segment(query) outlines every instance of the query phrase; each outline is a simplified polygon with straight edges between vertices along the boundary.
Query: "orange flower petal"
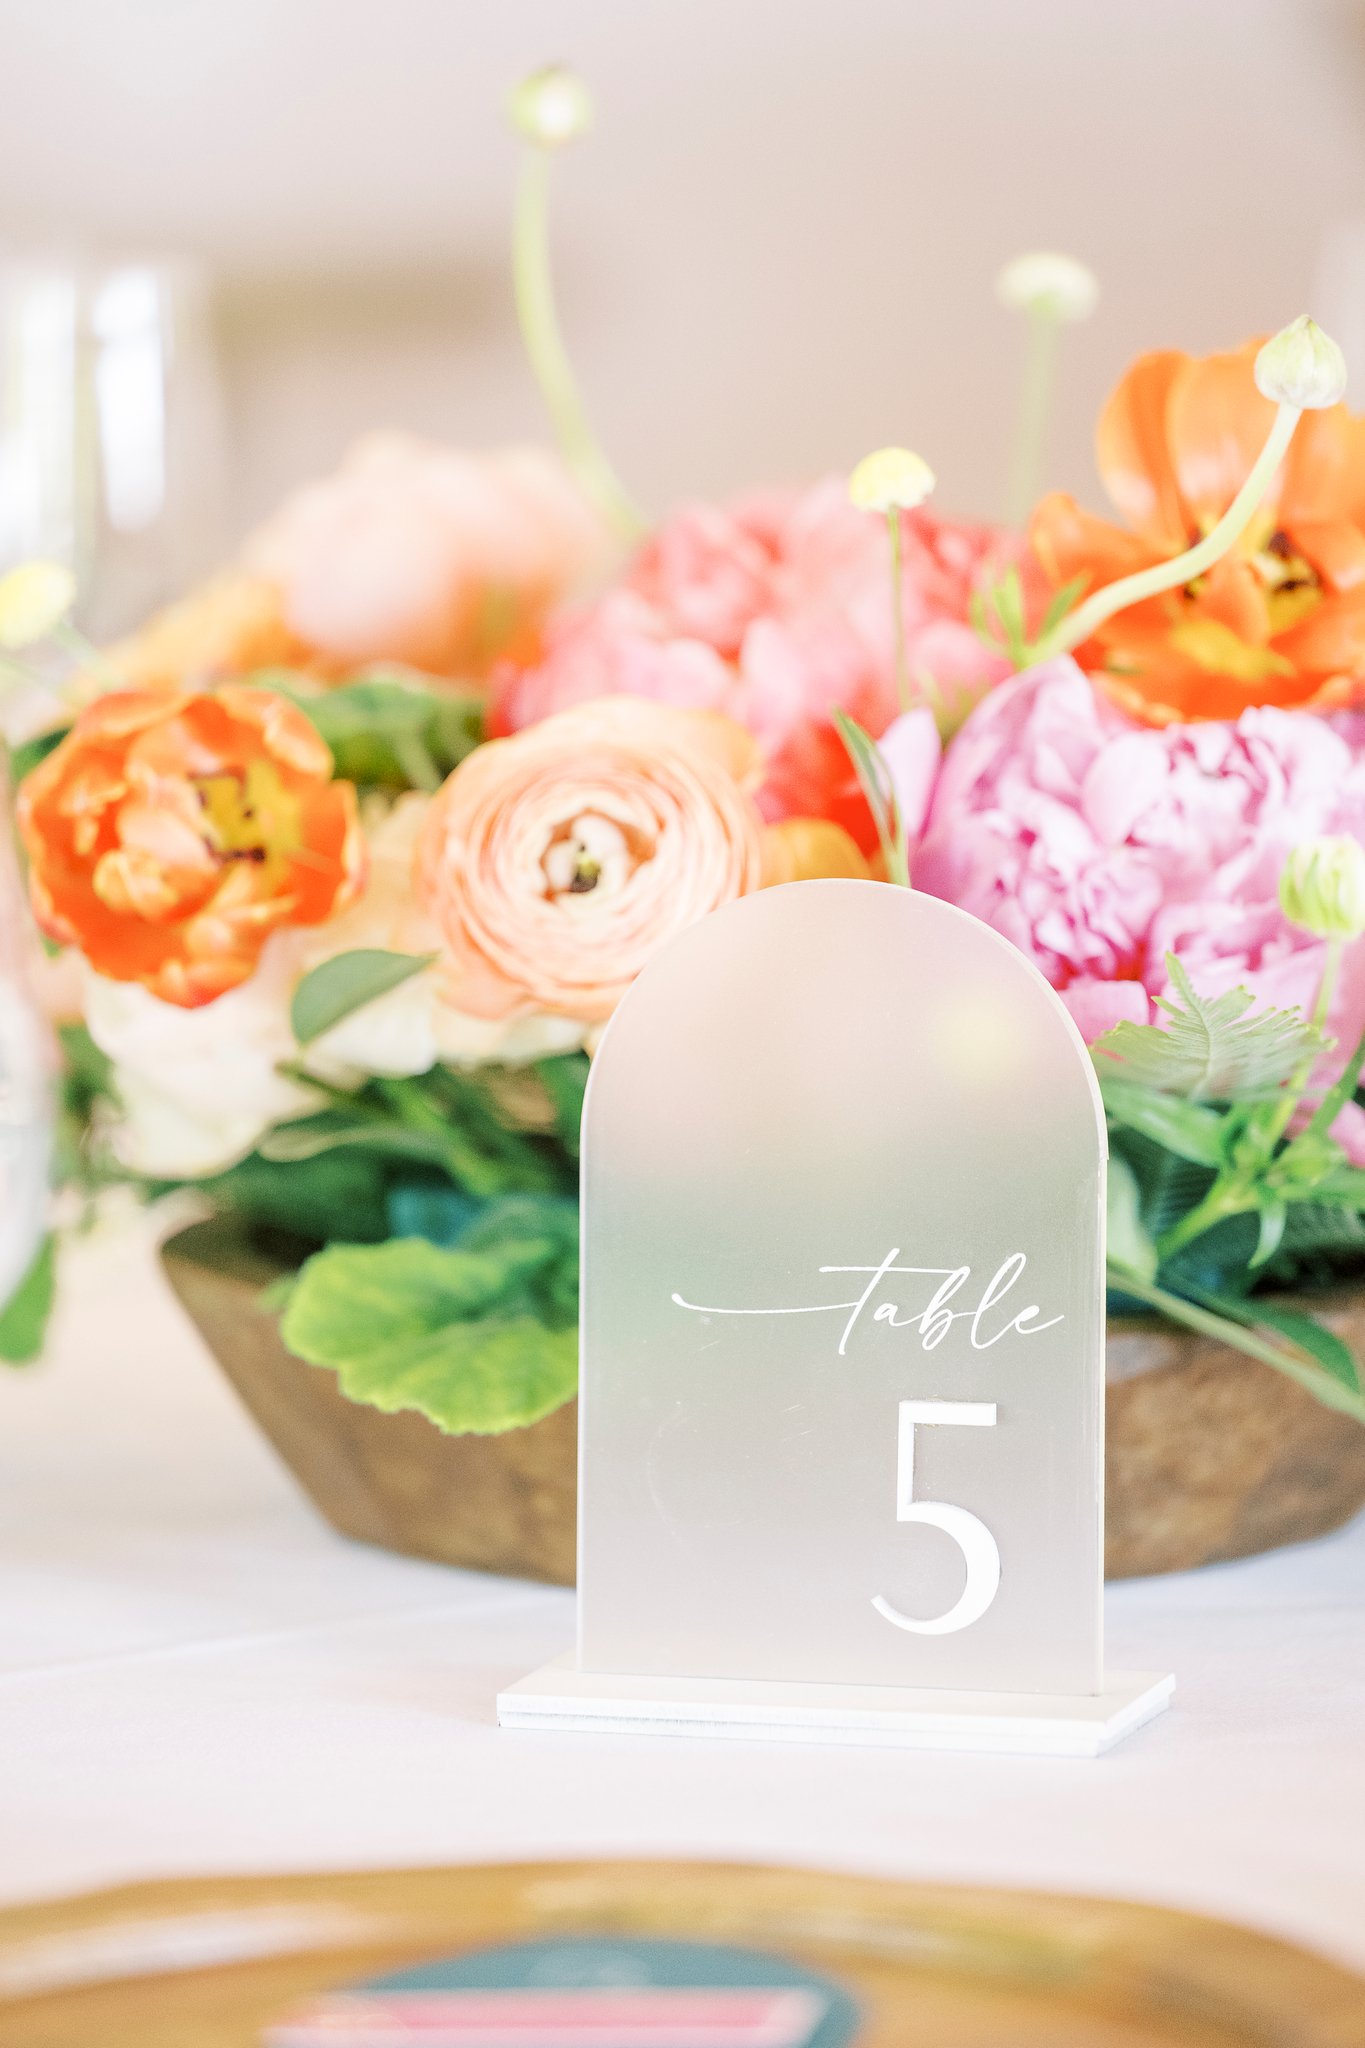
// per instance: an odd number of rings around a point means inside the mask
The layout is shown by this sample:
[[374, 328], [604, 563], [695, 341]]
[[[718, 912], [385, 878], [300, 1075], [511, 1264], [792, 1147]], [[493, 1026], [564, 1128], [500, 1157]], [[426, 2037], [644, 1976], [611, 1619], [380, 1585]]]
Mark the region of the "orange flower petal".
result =
[[1348, 593], [1327, 597], [1310, 616], [1276, 640], [1276, 648], [1311, 679], [1317, 680], [1341, 674], [1354, 675], [1365, 673], [1365, 588]]
[[1102, 410], [1096, 432], [1096, 457], [1100, 474], [1111, 501], [1132, 526], [1159, 549], [1174, 553], [1188, 544], [1188, 517], [1168, 450], [1166, 421], [1169, 396], [1176, 376], [1190, 361], [1181, 351], [1156, 351], [1140, 357], [1125, 374]]
[[1046, 495], [1035, 508], [1030, 521], [1029, 541], [1049, 581], [1056, 587], [1084, 574], [1092, 590], [1165, 558], [1165, 550], [1158, 550], [1119, 527], [1082, 509], [1071, 495], [1059, 492]]
[[97, 701], [22, 786], [16, 814], [29, 858], [32, 905], [45, 931], [79, 948], [98, 972], [113, 979], [141, 983], [164, 1000], [190, 1007], [207, 1002], [249, 977], [269, 932], [289, 923], [317, 923], [356, 892], [363, 874], [364, 850], [352, 785], [332, 782], [330, 755], [306, 719], [274, 693], [235, 688], [221, 692], [120, 692]]
[[1238, 350], [1185, 361], [1171, 382], [1166, 411], [1168, 439], [1175, 476], [1188, 514], [1201, 531], [1210, 528], [1230, 505], [1260, 453], [1275, 418], [1276, 408], [1255, 387], [1253, 366], [1260, 344], [1255, 341]]
[[1365, 582], [1365, 533], [1357, 526], [1344, 521], [1311, 522], [1282, 516], [1283, 529], [1292, 545], [1312, 567], [1330, 590], [1339, 593], [1353, 590]]
[[1287, 532], [1308, 523], [1365, 522], [1365, 418], [1340, 405], [1306, 413], [1298, 425], [1286, 459], [1284, 480], [1280, 496], [1280, 518]]
[[1197, 602], [1190, 607], [1190, 617], [1217, 622], [1242, 641], [1254, 646], [1263, 645], [1269, 637], [1270, 617], [1265, 589], [1252, 566], [1245, 558], [1227, 556], [1217, 563], [1208, 576]]
[[830, 820], [815, 818], [791, 818], [765, 828], [762, 847], [762, 882], [765, 887], [801, 880], [832, 877], [869, 878], [869, 864], [848, 832]]

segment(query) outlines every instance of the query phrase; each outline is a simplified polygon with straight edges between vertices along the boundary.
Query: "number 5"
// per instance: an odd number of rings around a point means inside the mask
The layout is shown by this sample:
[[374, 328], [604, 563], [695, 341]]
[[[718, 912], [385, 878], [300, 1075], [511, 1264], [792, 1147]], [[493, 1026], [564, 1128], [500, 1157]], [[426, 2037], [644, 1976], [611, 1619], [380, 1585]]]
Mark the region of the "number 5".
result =
[[951, 1608], [937, 1618], [918, 1620], [905, 1616], [879, 1595], [871, 1602], [878, 1613], [898, 1627], [914, 1633], [943, 1634], [959, 1631], [979, 1620], [993, 1602], [999, 1585], [1001, 1568], [998, 1547], [990, 1531], [978, 1517], [959, 1505], [914, 1499], [914, 1449], [916, 1424], [992, 1427], [997, 1423], [996, 1403], [919, 1400], [899, 1402], [897, 1482], [897, 1521], [922, 1523], [941, 1529], [960, 1546], [966, 1566], [966, 1582], [961, 1596]]

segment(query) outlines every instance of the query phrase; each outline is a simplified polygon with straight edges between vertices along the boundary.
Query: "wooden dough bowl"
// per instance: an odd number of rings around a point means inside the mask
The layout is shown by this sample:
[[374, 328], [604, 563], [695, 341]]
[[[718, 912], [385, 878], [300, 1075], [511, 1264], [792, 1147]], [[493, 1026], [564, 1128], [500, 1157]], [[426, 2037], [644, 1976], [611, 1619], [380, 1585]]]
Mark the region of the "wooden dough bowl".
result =
[[[287, 1351], [261, 1291], [289, 1269], [260, 1252], [225, 1220], [182, 1230], [161, 1253], [171, 1284], [243, 1402], [321, 1512], [343, 1534], [393, 1550], [464, 1567], [571, 1585], [575, 1576], [576, 1403], [530, 1427], [497, 1436], [445, 1436], [415, 1412], [386, 1416], [343, 1397], [331, 1372], [307, 1365]], [[1106, 1575], [1124, 1577], [1180, 1570], [1313, 1538], [1338, 1527], [1365, 1505], [1365, 1427], [1323, 1407], [1281, 1374], [1211, 1341], [1146, 1320], [1111, 1323], [1108, 1346], [1106, 1519]], [[1356, 1349], [1365, 1344], [1365, 1289], [1345, 1291], [1314, 1306]]]

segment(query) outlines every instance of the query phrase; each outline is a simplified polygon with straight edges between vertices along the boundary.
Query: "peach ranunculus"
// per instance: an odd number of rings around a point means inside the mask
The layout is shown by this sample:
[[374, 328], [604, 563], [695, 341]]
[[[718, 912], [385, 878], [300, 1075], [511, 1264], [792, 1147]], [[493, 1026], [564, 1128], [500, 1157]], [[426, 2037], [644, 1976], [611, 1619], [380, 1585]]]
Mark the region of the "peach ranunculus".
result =
[[[867, 852], [876, 843], [870, 817], [830, 713], [837, 705], [878, 736], [898, 712], [886, 524], [851, 505], [845, 479], [830, 479], [805, 491], [759, 493], [727, 506], [686, 507], [649, 537], [615, 588], [552, 619], [539, 658], [528, 666], [507, 662], [493, 677], [492, 730], [514, 732], [579, 702], [617, 694], [724, 712], [760, 739], [766, 764], [758, 801], [766, 819], [816, 815], [839, 822]], [[955, 726], [982, 694], [1009, 673], [1010, 663], [984, 645], [967, 620], [972, 593], [1004, 565], [1018, 546], [993, 529], [957, 524], [922, 509], [902, 516], [903, 616], [911, 675]]]
[[550, 606], [610, 556], [606, 530], [557, 457], [534, 446], [517, 446], [477, 455], [390, 432], [368, 436], [353, 446], [336, 474], [300, 490], [246, 543], [245, 566], [279, 587], [286, 627], [326, 667], [386, 660], [445, 677], [477, 678], [500, 654], [537, 626]]
[[[416, 857], [418, 892], [441, 930], [449, 1000], [463, 1012], [493, 1018], [544, 1011], [594, 1021], [607, 1018], [634, 978], [663, 945], [708, 912], [760, 886], [764, 878], [764, 827], [751, 791], [762, 774], [761, 748], [745, 730], [726, 717], [629, 698], [610, 698], [565, 711], [516, 736], [487, 743], [457, 767], [433, 801]], [[857, 857], [844, 835], [838, 834], [838, 854]]]
[[201, 693], [161, 689], [111, 692], [83, 710], [70, 732], [20, 786], [17, 817], [29, 860], [30, 891], [37, 921], [54, 940], [77, 946], [96, 972], [112, 980], [139, 983], [166, 1002], [194, 1009], [249, 978], [269, 934], [287, 926], [318, 924], [353, 895], [364, 877], [364, 851], [353, 786], [332, 779], [331, 754], [304, 715], [275, 693], [232, 683]]
[[[1365, 694], [1365, 420], [1339, 404], [1304, 415], [1276, 482], [1239, 541], [1204, 577], [1112, 615], [1075, 657], [1125, 712], [1148, 725], [1234, 719], [1253, 706], [1322, 710], [1359, 702]], [[1095, 445], [1102, 480], [1126, 527], [1084, 512], [1068, 494], [1052, 493], [1035, 508], [1029, 534], [1046, 574], [1058, 585], [1080, 576], [1091, 590], [1179, 554], [1207, 533], [1228, 508], [1256, 460], [1275, 416], [1275, 405], [1258, 391], [1253, 374], [1259, 342], [1198, 359], [1177, 351], [1158, 351], [1139, 358], [1121, 379], [1099, 418]]]

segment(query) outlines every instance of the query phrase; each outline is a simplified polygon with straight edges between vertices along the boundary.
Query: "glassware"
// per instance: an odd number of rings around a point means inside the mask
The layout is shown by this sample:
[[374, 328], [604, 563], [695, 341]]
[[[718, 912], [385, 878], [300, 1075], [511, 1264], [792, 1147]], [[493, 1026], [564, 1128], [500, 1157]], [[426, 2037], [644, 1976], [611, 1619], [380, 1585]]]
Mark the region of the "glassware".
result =
[[78, 580], [77, 619], [88, 635], [100, 640], [127, 630], [208, 568], [222, 550], [224, 504], [224, 438], [208, 288], [203, 274], [192, 265], [130, 261], [96, 265], [33, 258], [0, 266], [0, 571], [36, 556], [70, 565]]

